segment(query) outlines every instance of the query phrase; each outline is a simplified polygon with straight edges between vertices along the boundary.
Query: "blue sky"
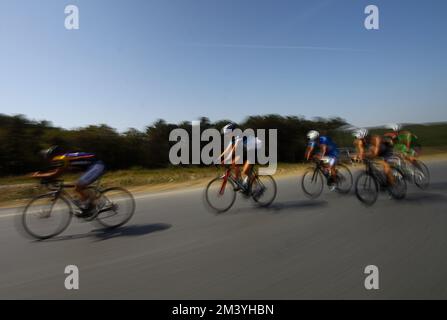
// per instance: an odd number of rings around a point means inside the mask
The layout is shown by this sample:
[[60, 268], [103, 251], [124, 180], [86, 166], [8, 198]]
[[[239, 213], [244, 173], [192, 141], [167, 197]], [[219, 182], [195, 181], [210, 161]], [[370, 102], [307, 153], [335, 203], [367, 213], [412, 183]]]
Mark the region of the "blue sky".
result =
[[[32, 119], [52, 121], [55, 125], [70, 128], [93, 124], [106, 123], [122, 131], [130, 127], [142, 129], [160, 117], [172, 123], [207, 116], [213, 121], [225, 118], [239, 121], [250, 115], [277, 113], [282, 115], [323, 116], [339, 116], [356, 125], [377, 125], [390, 122], [426, 122], [447, 120], [447, 23], [447, 0], [414, 1], [408, 0], [181, 0], [80, 0], [76, 1], [50, 0], [1, 0], [0, 5], [0, 114], [24, 114]], [[80, 12], [80, 30], [69, 31], [64, 28], [64, 7], [69, 4], [78, 5]], [[364, 8], [370, 3], [380, 8], [380, 30], [369, 31], [364, 28]]]

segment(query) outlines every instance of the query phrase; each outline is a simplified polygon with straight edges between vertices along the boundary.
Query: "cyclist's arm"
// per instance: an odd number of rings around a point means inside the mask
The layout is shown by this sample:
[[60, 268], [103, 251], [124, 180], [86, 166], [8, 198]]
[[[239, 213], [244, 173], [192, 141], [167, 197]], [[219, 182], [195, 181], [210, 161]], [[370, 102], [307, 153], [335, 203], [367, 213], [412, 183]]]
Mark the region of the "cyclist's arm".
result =
[[363, 142], [357, 139], [354, 142], [354, 147], [355, 145], [357, 155], [356, 156], [357, 160], [363, 160], [365, 152], [365, 150]]
[[314, 147], [310, 145], [309, 145], [306, 150], [305, 155], [305, 159], [308, 161], [314, 149]]
[[220, 156], [220, 157], [222, 164], [232, 156], [239, 143], [239, 141], [237, 141], [233, 144], [229, 144], [227, 147]]
[[328, 149], [326, 144], [321, 144], [320, 147], [320, 157], [324, 157], [326, 155], [327, 149]]
[[372, 140], [371, 148], [369, 153], [368, 154], [368, 155], [373, 157], [377, 157], [379, 153], [380, 142], [380, 138], [378, 137], [373, 137]]
[[32, 177], [35, 178], [39, 178], [50, 179], [55, 178], [59, 176], [64, 172], [64, 168], [60, 167], [62, 168], [57, 168], [53, 170], [45, 172], [36, 172], [32, 174]]

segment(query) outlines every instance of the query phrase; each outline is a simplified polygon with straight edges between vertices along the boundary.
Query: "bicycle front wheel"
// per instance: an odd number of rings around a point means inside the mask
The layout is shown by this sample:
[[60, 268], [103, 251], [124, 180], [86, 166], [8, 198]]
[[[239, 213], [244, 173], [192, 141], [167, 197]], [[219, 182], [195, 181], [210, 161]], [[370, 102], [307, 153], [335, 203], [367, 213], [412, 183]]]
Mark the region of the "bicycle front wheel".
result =
[[320, 171], [314, 169], [316, 168], [310, 168], [306, 169], [302, 178], [301, 184], [303, 192], [305, 193], [305, 195], [312, 199], [318, 198], [321, 194], [323, 190], [324, 183], [323, 180], [323, 176]]
[[414, 176], [414, 181], [417, 187], [418, 187], [423, 190], [427, 189], [430, 183], [430, 173], [428, 167], [421, 161], [416, 160], [416, 165], [414, 165], [414, 171], [415, 169]]
[[22, 225], [27, 233], [34, 238], [43, 240], [44, 239], [48, 239], [62, 233], [68, 226], [72, 217], [72, 211], [69, 201], [63, 197], [53, 194], [45, 194], [32, 199], [25, 208], [22, 215]]
[[235, 185], [231, 179], [226, 180], [222, 177], [217, 177], [210, 181], [207, 186], [205, 190], [205, 200], [209, 207], [218, 213], [222, 213], [228, 211], [233, 205], [235, 201], [236, 197]]
[[402, 172], [396, 168], [392, 168], [392, 174], [394, 178], [394, 184], [391, 186], [389, 186], [389, 190], [390, 194], [394, 199], [399, 200], [404, 199], [406, 195], [407, 187], [406, 179], [405, 178]]
[[337, 179], [336, 188], [337, 192], [344, 194], [348, 194], [351, 189], [353, 184], [353, 177], [348, 167], [341, 164], [340, 164], [336, 166], [337, 174]]
[[376, 201], [378, 197], [379, 190], [379, 186], [376, 180], [372, 175], [365, 172], [362, 172], [357, 178], [355, 184], [355, 189], [356, 197], [364, 204], [368, 206], [373, 205]]
[[266, 175], [262, 175], [256, 177], [253, 182], [251, 187], [252, 195], [253, 200], [257, 203], [262, 207], [267, 207], [273, 202], [276, 197], [277, 191], [277, 186], [275, 181], [272, 176]]
[[97, 204], [99, 213], [95, 219], [103, 226], [112, 229], [123, 225], [131, 219], [135, 211], [136, 205], [133, 195], [126, 189], [118, 187], [114, 187], [103, 190]]

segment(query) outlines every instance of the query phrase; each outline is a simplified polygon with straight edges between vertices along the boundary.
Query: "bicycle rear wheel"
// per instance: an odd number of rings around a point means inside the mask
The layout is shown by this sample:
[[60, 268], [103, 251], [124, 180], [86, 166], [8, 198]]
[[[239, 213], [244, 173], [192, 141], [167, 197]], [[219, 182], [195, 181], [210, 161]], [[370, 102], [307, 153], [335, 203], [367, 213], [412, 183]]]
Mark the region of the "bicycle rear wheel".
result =
[[338, 164], [336, 168], [337, 172], [337, 174], [336, 191], [343, 194], [347, 194], [351, 190], [353, 183], [353, 177], [348, 167], [344, 165], [340, 164]]
[[251, 187], [252, 195], [253, 200], [257, 203], [262, 207], [267, 207], [273, 202], [276, 197], [277, 191], [277, 186], [275, 181], [272, 176], [266, 175], [256, 176], [253, 182]]
[[205, 190], [205, 199], [207, 204], [210, 208], [218, 213], [222, 213], [228, 211], [233, 205], [235, 201], [236, 197], [235, 185], [231, 179], [227, 179], [226, 182], [223, 177], [217, 177], [209, 182]]
[[378, 197], [379, 190], [379, 186], [375, 178], [370, 174], [363, 171], [357, 178], [355, 184], [355, 193], [357, 198], [364, 204], [368, 206], [373, 205], [376, 201]]
[[319, 171], [314, 168], [310, 167], [304, 172], [301, 182], [302, 189], [306, 196], [312, 199], [318, 198], [321, 194], [323, 190], [324, 183], [323, 180], [323, 176], [320, 171]]
[[116, 228], [125, 224], [131, 219], [135, 211], [135, 201], [133, 195], [126, 189], [118, 187], [113, 187], [101, 191], [101, 195], [98, 201], [98, 213], [96, 217], [96, 221], [106, 228]]
[[22, 224], [25, 231], [34, 238], [43, 240], [44, 239], [48, 239], [62, 233], [68, 226], [72, 218], [72, 209], [68, 200], [61, 196], [50, 194], [46, 194], [33, 198], [25, 208], [22, 215]]

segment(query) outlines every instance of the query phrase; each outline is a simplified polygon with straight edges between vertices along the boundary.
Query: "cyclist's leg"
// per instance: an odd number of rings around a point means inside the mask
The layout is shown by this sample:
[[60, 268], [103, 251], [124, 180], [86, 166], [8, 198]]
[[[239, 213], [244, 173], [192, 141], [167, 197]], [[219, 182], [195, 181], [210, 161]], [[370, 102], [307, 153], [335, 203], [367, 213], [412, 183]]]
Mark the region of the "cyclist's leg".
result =
[[336, 177], [336, 167], [338, 160], [336, 156], [329, 156], [329, 161], [328, 163], [331, 176], [333, 181], [335, 181]]
[[421, 170], [421, 168], [418, 163], [417, 160], [417, 153], [415, 149], [414, 148], [410, 148], [408, 151], [407, 156], [408, 161], [414, 166], [418, 169]]
[[330, 185], [334, 183], [336, 179], [336, 165], [337, 159], [336, 157], [332, 155], [327, 155], [329, 156], [323, 156], [321, 160], [323, 161], [326, 173], [327, 171], [328, 173], [328, 185]]
[[241, 172], [240, 167], [241, 165], [239, 163], [240, 157], [236, 155], [232, 162], [232, 168], [233, 168], [235, 173], [235, 177], [237, 180], [241, 179]]
[[387, 183], [390, 185], [394, 185], [395, 181], [394, 176], [393, 176], [390, 164], [386, 161], [386, 158], [378, 160], [382, 165], [383, 169], [387, 179]]
[[253, 165], [249, 160], [246, 160], [244, 164], [242, 173], [246, 176], [250, 176], [252, 171]]
[[252, 175], [252, 171], [254, 164], [255, 159], [253, 156], [255, 155], [256, 149], [256, 145], [255, 142], [244, 145], [244, 151], [245, 159], [242, 173], [245, 175], [244, 180], [244, 184], [247, 186], [250, 181], [251, 183]]
[[244, 182], [242, 182], [245, 188], [247, 188], [249, 184], [250, 181], [251, 183], [251, 175], [252, 167], [253, 165], [248, 161], [250, 160], [245, 160], [242, 170], [242, 176], [244, 176], [243, 181]]
[[104, 175], [105, 167], [102, 161], [98, 161], [98, 162], [89, 167], [85, 173], [80, 177], [75, 186], [75, 190], [79, 195], [81, 199], [87, 206], [91, 205], [94, 199], [94, 195], [87, 191], [88, 186], [97, 180], [100, 176]]

